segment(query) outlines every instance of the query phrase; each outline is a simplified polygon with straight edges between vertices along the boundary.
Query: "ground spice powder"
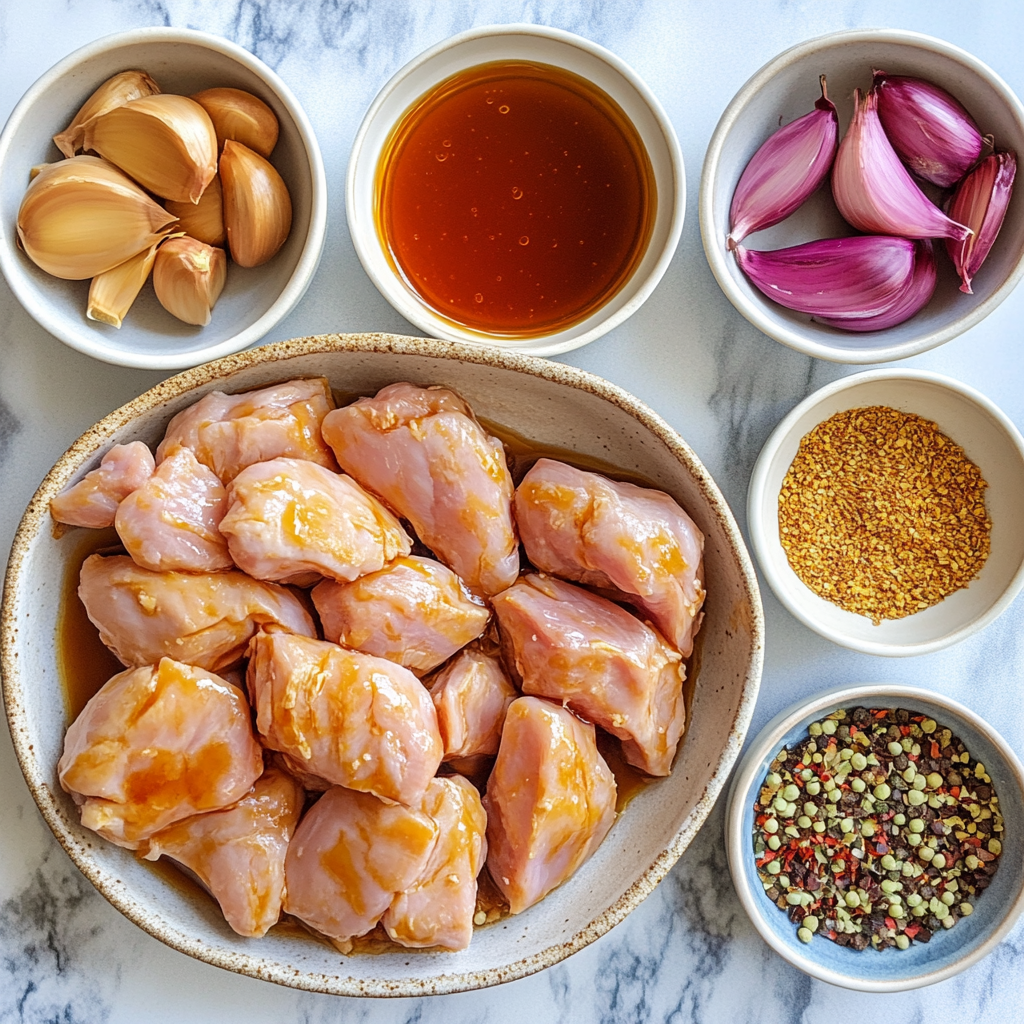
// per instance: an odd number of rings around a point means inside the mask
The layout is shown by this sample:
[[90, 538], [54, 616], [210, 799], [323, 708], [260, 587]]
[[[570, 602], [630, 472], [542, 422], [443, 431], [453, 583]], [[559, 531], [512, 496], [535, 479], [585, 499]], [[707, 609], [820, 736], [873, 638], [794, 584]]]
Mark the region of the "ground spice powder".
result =
[[977, 576], [989, 554], [991, 524], [984, 501], [985, 481], [961, 448], [942, 433], [934, 422], [883, 405], [838, 412], [804, 436], [778, 496], [780, 540], [793, 570], [815, 593], [847, 610], [871, 618], [874, 623], [914, 614], [966, 586]]

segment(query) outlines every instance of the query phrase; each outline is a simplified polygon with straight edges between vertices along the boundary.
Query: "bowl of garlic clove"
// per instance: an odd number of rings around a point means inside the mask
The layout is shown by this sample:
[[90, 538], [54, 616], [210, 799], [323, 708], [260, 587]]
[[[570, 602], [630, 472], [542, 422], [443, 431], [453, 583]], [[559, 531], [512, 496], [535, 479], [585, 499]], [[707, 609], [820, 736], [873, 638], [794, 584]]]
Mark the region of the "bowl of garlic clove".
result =
[[[739, 259], [778, 260], [771, 251], [856, 234], [833, 200], [834, 163], [818, 186], [795, 211], [765, 229], [755, 229], [731, 252], [731, 209], [743, 172], [766, 141], [823, 103], [821, 75], [827, 79], [827, 95], [838, 113], [838, 140], [846, 138], [854, 112], [854, 90], [873, 91], [873, 71], [923, 80], [941, 88], [963, 107], [981, 134], [993, 136], [996, 153], [1024, 154], [1024, 106], [998, 74], [975, 57], [952, 44], [913, 32], [885, 29], [855, 29], [806, 40], [776, 56], [746, 82], [723, 113], [706, 152], [699, 195], [700, 222], [705, 254], [719, 285], [738, 311], [760, 331], [803, 354], [841, 363], [864, 364], [906, 358], [950, 341], [984, 319], [1008, 296], [1024, 274], [1024, 198], [1011, 194], [999, 234], [970, 285], [974, 293], [966, 295], [943, 238], [934, 237], [933, 293], [920, 310], [904, 321], [868, 331], [864, 325], [843, 330], [824, 322], [827, 312], [817, 316], [789, 309], [767, 297], [741, 267]], [[868, 235], [938, 236], [951, 190], [914, 178], [914, 187], [936, 223], [916, 233], [864, 229]], [[850, 275], [834, 275], [819, 286], [824, 294], [849, 291]], [[877, 298], [867, 277], [883, 263], [880, 255], [861, 275], [869, 302]], [[822, 262], [836, 254], [818, 249], [809, 255]], [[888, 173], [881, 158], [871, 164]], [[928, 241], [916, 243], [919, 258]], [[792, 208], [779, 199], [780, 212]], [[786, 287], [777, 277], [774, 288]]]
[[[317, 140], [307, 116], [285, 83], [256, 57], [226, 39], [189, 29], [147, 28], [106, 36], [76, 51], [47, 71], [19, 101], [0, 136], [0, 270], [23, 307], [43, 328], [74, 349], [112, 364], [153, 369], [181, 369], [236, 352], [258, 341], [297, 305], [317, 269], [326, 233], [326, 177]], [[267, 156], [226, 141], [221, 154], [214, 140], [214, 159], [192, 157], [193, 180], [155, 181], [171, 163], [165, 139], [150, 152], [133, 140], [134, 125], [117, 124], [127, 107], [121, 105], [107, 122], [106, 139], [96, 128], [102, 118], [78, 126], [83, 106], [116, 75], [133, 100], [131, 114], [141, 120], [147, 100], [162, 96], [152, 121], [174, 119], [188, 142], [197, 97], [216, 125], [231, 117], [249, 122]], [[230, 188], [231, 170], [237, 177], [260, 174], [273, 179], [284, 198], [272, 208], [244, 211], [247, 230], [235, 232], [230, 243], [205, 237], [201, 220], [214, 199], [223, 195], [223, 210], [243, 208], [239, 187]], [[98, 265], [81, 255], [93, 247], [74, 238], [91, 233], [90, 218], [105, 225], [97, 233], [97, 248], [133, 250], [98, 278], [93, 272], [117, 259], [117, 252]], [[103, 195], [89, 209], [67, 199], [90, 189]], [[281, 206], [291, 206], [291, 229], [282, 228]], [[182, 232], [204, 236], [194, 245], [190, 237], [172, 238]]]

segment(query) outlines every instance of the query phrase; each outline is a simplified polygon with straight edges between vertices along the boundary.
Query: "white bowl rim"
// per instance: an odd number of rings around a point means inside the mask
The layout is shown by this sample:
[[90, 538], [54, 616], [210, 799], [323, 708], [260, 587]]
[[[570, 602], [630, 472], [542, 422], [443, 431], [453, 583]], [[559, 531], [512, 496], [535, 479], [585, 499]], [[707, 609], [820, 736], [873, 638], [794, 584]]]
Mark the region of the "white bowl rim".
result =
[[997, 730], [969, 708], [953, 699], [925, 688], [896, 683], [866, 682], [839, 685], [817, 693], [783, 710], [765, 725], [749, 745], [733, 775], [727, 798], [725, 830], [726, 851], [731, 875], [740, 901], [759, 934], [779, 955], [808, 975], [837, 986], [864, 992], [889, 993], [924, 987], [952, 977], [981, 960], [1008, 934], [1024, 910], [1023, 887], [990, 936], [973, 951], [949, 966], [902, 979], [890, 980], [873, 980], [846, 975], [822, 966], [792, 947], [780, 944], [764, 920], [763, 909], [754, 898], [752, 881], [748, 869], [751, 858], [750, 835], [743, 832], [742, 819], [746, 800], [756, 782], [762, 760], [800, 720], [809, 715], [878, 698], [888, 701], [927, 701], [961, 718], [986, 737], [1004, 758], [1015, 777], [1018, 787], [1024, 790], [1024, 765]]
[[[104, 417], [75, 441], [49, 471], [26, 508], [12, 543], [0, 606], [0, 687], [17, 760], [39, 811], [61, 846], [84, 875], [118, 911], [153, 937], [194, 958], [234, 972], [304, 990], [346, 996], [416, 996], [451, 993], [487, 987], [531, 975], [579, 951], [618, 924], [654, 890], [695, 837], [725, 787], [729, 773], [740, 754], [756, 702], [763, 667], [764, 619], [755, 569], [732, 511], [711, 475], [687, 442], [659, 415], [627, 391], [587, 371], [534, 356], [488, 346], [378, 333], [313, 336], [268, 344], [192, 368], [166, 380]], [[23, 686], [18, 663], [18, 620], [12, 595], [22, 587], [22, 567], [38, 534], [50, 528], [49, 499], [65, 484], [70, 473], [108, 441], [112, 433], [138, 416], [198, 387], [253, 366], [286, 360], [290, 357], [337, 351], [427, 356], [511, 370], [593, 394], [623, 410], [654, 435], [692, 476], [707, 498], [712, 514], [719, 519], [736, 559], [750, 611], [750, 654], [740, 700], [723, 750], [703, 793], [673, 839], [614, 904], [566, 941], [498, 968], [387, 981], [302, 972], [253, 954], [239, 954], [207, 944], [146, 913], [110, 872], [93, 861], [76, 836], [67, 829], [50, 786], [48, 771], [39, 765], [21, 707]]]
[[743, 108], [783, 67], [828, 46], [875, 41], [900, 44], [940, 53], [967, 66], [999, 93], [1024, 133], [1024, 105], [1005, 81], [991, 68], [966, 50], [938, 38], [912, 31], [882, 28], [843, 30], [811, 38], [787, 49], [760, 68], [737, 93], [723, 112], [706, 151], [699, 190], [698, 205], [702, 242], [709, 265], [721, 289], [740, 313], [759, 331], [797, 351], [827, 361], [850, 364], [887, 362], [910, 357], [942, 345], [978, 324], [1009, 296], [1024, 275], [1024, 254], [1020, 257], [1001, 287], [953, 323], [911, 341], [861, 350], [834, 347], [807, 337], [796, 328], [779, 324], [768, 317], [759, 303], [739, 290], [729, 272], [724, 245], [718, 238], [713, 223], [713, 185], [725, 139]]
[[109, 34], [77, 49], [44, 72], [26, 92], [10, 114], [0, 136], [0, 162], [2, 166], [14, 136], [34, 104], [53, 84], [76, 66], [115, 48], [150, 43], [186, 43], [201, 46], [228, 56], [268, 83], [296, 124], [310, 168], [311, 190], [310, 223], [299, 261], [281, 294], [260, 318], [243, 331], [216, 344], [186, 353], [155, 354], [112, 351], [100, 340], [67, 328], [44, 304], [38, 303], [22, 284], [12, 229], [0, 222], [0, 271], [20, 303], [40, 326], [73, 349], [107, 363], [135, 368], [158, 369], [180, 369], [237, 352], [261, 339], [296, 306], [306, 292], [317, 269], [325, 243], [327, 220], [327, 185], [323, 158], [311, 122], [296, 97], [276, 72], [249, 51], [221, 36], [196, 30], [165, 27], [148, 27]]
[[[381, 293], [403, 317], [431, 336], [476, 344], [485, 344], [538, 356], [558, 355], [586, 345], [607, 333], [633, 315], [647, 300], [663, 277], [676, 251], [682, 231], [686, 205], [686, 180], [682, 151], [673, 125], [657, 97], [635, 71], [616, 54], [597, 43], [562, 29], [527, 23], [510, 23], [472, 28], [445, 39], [419, 54], [397, 71], [381, 88], [362, 120], [353, 142], [347, 170], [345, 195], [348, 227], [354, 248], [365, 271]], [[432, 315], [425, 304], [414, 301], [391, 273], [385, 280], [376, 274], [370, 254], [379, 246], [376, 236], [371, 240], [357, 230], [353, 220], [356, 203], [356, 168], [366, 136], [379, 110], [410, 74], [440, 54], [477, 38], [505, 35], [531, 35], [555, 40], [588, 52], [611, 66], [634, 88], [651, 111], [663, 135], [670, 157], [675, 198], [668, 235], [658, 259], [640, 288], [628, 303], [580, 336], [558, 342], [559, 331], [549, 336], [552, 340], [546, 343], [539, 342], [545, 337], [525, 339], [504, 339], [457, 326], [438, 316]]]
[[809, 615], [792, 598], [790, 585], [776, 572], [769, 554], [769, 510], [776, 499], [767, 494], [768, 474], [773, 457], [804, 414], [831, 397], [860, 384], [881, 380], [914, 380], [934, 384], [954, 392], [972, 401], [1001, 426], [1024, 461], [1024, 437], [1006, 414], [985, 395], [964, 383], [933, 371], [904, 368], [882, 368], [853, 374], [832, 382], [811, 394], [791, 410], [780, 422], [766, 440], [755, 463], [748, 488], [747, 507], [748, 531], [758, 564], [777, 598], [802, 623], [822, 636], [841, 646], [864, 653], [892, 657], [916, 656], [935, 652], [957, 643], [982, 630], [1002, 614], [1024, 587], [1024, 563], [1020, 566], [1005, 590], [987, 610], [969, 622], [938, 639], [914, 644], [895, 644], [860, 640], [824, 625]]

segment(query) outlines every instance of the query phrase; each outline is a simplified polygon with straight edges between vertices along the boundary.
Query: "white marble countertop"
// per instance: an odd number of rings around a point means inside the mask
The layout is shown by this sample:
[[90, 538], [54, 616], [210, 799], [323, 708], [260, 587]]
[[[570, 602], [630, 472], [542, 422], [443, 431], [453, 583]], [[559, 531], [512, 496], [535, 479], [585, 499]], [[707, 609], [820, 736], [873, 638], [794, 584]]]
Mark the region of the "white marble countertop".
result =
[[[972, 6], [945, 0], [833, 0], [601, 0], [416, 2], [407, 0], [2, 0], [0, 10], [0, 120], [38, 76], [66, 54], [101, 35], [132, 27], [165, 24], [222, 33], [254, 52], [282, 75], [305, 107], [317, 131], [330, 179], [329, 229], [323, 261], [307, 296], [265, 341], [332, 331], [383, 330], [417, 334], [380, 296], [357, 262], [346, 227], [342, 185], [351, 141], [365, 108], [388, 76], [425, 47], [476, 24], [538, 20], [597, 40], [630, 63], [659, 97], [677, 128], [686, 161], [689, 202], [680, 249], [653, 297], [631, 320], [597, 342], [564, 358], [630, 390], [654, 407], [690, 442], [718, 481], [742, 524], [748, 475], [761, 444], [779, 418], [810, 391], [855, 369], [819, 362], [781, 347], [746, 323], [718, 290], [701, 249], [695, 201], [703, 154], [718, 117], [737, 88], [767, 59], [804, 38], [846, 27], [883, 26], [917, 30], [952, 41], [979, 56], [1024, 96], [1024, 13], [1014, 0], [985, 0]], [[606, 1021], [789, 1022], [880, 1017], [933, 1024], [970, 1019], [1024, 1021], [1024, 921], [988, 959], [936, 988], [884, 997], [848, 993], [808, 979], [772, 953], [754, 931], [737, 901], [724, 861], [721, 806], [654, 895], [612, 932], [568, 961], [530, 978], [488, 991], [416, 1000], [370, 1001], [305, 994], [217, 970], [167, 948], [119, 916], [77, 871], [48, 832], [21, 777], [6, 729], [0, 729], [0, 1022], [130, 1022], [425, 1021]], [[81, 431], [164, 376], [103, 365], [66, 348], [39, 328], [0, 280], [0, 551], [7, 551], [22, 510], [47, 469]], [[928, 686], [959, 699], [992, 720], [1018, 752], [1024, 755], [1024, 600], [981, 634], [940, 654], [904, 660], [877, 659], [840, 649], [802, 627], [763, 589], [768, 631], [765, 670], [752, 731], [797, 698], [836, 683], [887, 679]], [[1023, 287], [983, 323], [954, 341], [907, 364], [945, 372], [983, 391], [1024, 427]]]

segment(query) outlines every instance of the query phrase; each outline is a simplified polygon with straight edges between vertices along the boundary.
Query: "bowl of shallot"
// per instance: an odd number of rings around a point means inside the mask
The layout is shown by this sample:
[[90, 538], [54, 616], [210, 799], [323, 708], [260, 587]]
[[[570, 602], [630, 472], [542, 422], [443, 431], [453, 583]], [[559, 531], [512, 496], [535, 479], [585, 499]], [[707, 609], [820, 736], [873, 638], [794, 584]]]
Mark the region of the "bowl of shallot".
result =
[[755, 327], [781, 343], [818, 358], [847, 363], [872, 363], [904, 358], [944, 344], [981, 321], [1010, 294], [1024, 272], [1024, 198], [1013, 193], [1017, 160], [1024, 151], [1024, 106], [1002, 79], [978, 59], [945, 41], [902, 30], [866, 29], [839, 32], [800, 43], [766, 64], [742, 87], [722, 115], [705, 157], [699, 201], [703, 245], [714, 275], [728, 298]]
[[326, 232], [326, 179], [318, 144], [307, 116], [285, 83], [259, 59], [227, 39], [188, 29], [146, 28], [106, 36], [70, 54], [39, 78], [17, 104], [0, 136], [0, 269], [18, 300], [42, 327], [73, 348], [112, 364], [158, 369], [186, 368], [248, 347], [269, 332], [301, 300], [319, 263]]

